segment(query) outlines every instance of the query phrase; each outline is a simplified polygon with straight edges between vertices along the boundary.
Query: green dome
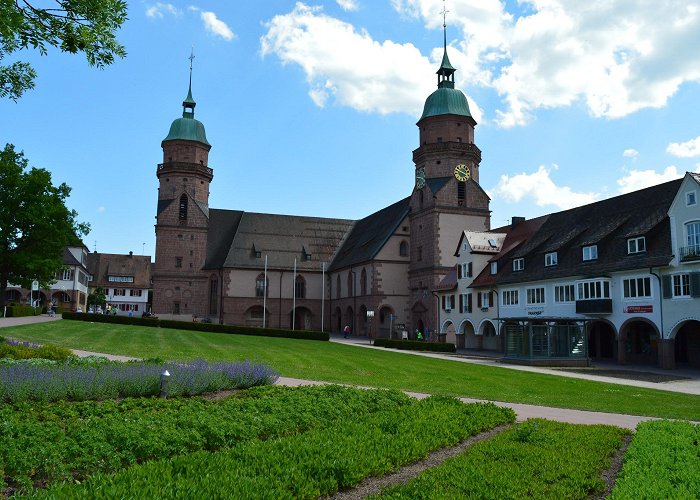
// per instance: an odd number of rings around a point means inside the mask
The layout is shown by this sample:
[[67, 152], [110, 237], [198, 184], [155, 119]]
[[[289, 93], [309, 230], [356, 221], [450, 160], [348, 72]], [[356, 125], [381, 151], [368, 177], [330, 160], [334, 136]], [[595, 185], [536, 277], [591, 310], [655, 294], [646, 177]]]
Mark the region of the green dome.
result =
[[469, 106], [465, 95], [459, 90], [445, 86], [439, 88], [428, 97], [425, 103], [423, 113], [419, 121], [427, 117], [451, 114], [471, 117]]
[[206, 145], [210, 145], [207, 140], [204, 125], [200, 121], [193, 118], [192, 113], [184, 112], [182, 118], [175, 119], [172, 123], [168, 134], [164, 141], [179, 140], [197, 141]]

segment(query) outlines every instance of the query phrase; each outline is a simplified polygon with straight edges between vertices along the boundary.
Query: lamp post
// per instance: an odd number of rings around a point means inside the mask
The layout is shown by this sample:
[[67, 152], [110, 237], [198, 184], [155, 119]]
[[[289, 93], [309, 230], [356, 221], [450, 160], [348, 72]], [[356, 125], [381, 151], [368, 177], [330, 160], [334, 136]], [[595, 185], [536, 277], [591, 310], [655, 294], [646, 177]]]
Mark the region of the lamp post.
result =
[[367, 310], [366, 313], [367, 318], [369, 322], [369, 337], [370, 341], [373, 337], [372, 336], [372, 319], [374, 318], [375, 312], [374, 310]]
[[168, 387], [169, 383], [170, 373], [166, 370], [161, 374], [160, 379], [160, 383], [161, 383], [160, 387], [161, 391], [160, 393], [160, 397], [164, 399], [167, 398]]

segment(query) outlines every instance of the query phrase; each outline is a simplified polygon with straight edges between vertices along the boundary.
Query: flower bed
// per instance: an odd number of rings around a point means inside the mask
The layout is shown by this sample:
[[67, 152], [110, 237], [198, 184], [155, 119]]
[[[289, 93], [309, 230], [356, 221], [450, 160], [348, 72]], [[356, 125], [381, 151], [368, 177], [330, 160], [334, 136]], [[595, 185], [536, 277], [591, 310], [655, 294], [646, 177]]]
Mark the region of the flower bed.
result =
[[[265, 439], [295, 434], [339, 422], [360, 421], [372, 413], [396, 411], [403, 407], [412, 407], [415, 400], [397, 391], [359, 390], [336, 386], [301, 387], [293, 389], [275, 386], [254, 387], [227, 399], [212, 401], [199, 398], [179, 399], [129, 399], [118, 401], [66, 403], [37, 403], [0, 406], [0, 420], [3, 424], [0, 434], [0, 471], [4, 471], [4, 485], [8, 491], [21, 487], [28, 493], [34, 484], [48, 484], [63, 480], [83, 480], [93, 472], [112, 472], [147, 460], [162, 459], [199, 450], [214, 451], [231, 448], [253, 439]], [[4, 489], [0, 483], [0, 498]]]
[[[569, 499], [586, 499], [605, 491], [605, 484], [600, 476], [602, 471], [609, 467], [610, 458], [620, 447], [627, 431], [615, 427], [598, 425], [575, 425], [542, 420], [531, 420], [493, 438], [473, 445], [466, 453], [448, 460], [441, 466], [428, 470], [405, 485], [387, 489], [381, 497], [394, 499], [405, 498], [487, 498], [510, 499], [534, 498]], [[635, 498], [664, 498], [642, 495]]]
[[144, 497], [179, 498], [319, 498], [356, 485], [365, 477], [383, 474], [420, 459], [433, 450], [455, 444], [468, 437], [514, 419], [513, 411], [490, 404], [464, 404], [454, 399], [440, 397], [411, 402], [398, 408], [366, 415], [362, 418], [352, 415], [346, 420], [300, 434], [261, 441], [253, 440], [232, 449], [215, 453], [197, 452], [170, 459], [138, 465], [112, 475], [96, 474], [81, 484], [67, 482], [50, 488], [39, 495], [57, 498], [123, 498], [137, 492]]
[[639, 423], [634, 438], [627, 451], [623, 467], [611, 496], [614, 499], [636, 499], [643, 498], [686, 499], [697, 498], [700, 493], [700, 426], [681, 421], [651, 421]]

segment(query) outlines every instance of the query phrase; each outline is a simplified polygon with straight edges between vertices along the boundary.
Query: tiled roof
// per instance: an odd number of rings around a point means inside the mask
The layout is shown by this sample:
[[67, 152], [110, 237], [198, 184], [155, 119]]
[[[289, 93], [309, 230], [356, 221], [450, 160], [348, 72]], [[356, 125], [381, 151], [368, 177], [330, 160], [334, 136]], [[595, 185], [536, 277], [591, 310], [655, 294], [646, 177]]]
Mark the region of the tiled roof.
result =
[[456, 267], [453, 267], [443, 278], [437, 286], [432, 290], [437, 291], [447, 291], [456, 289], [458, 284], [457, 271]]
[[356, 222], [334, 258], [329, 270], [336, 270], [372, 259], [381, 249], [389, 238], [408, 214], [410, 197], [408, 197]]
[[[474, 286], [484, 286], [495, 283], [506, 284], [573, 276], [591, 276], [629, 269], [647, 268], [667, 264], [671, 258], [670, 226], [666, 214], [681, 183], [680, 179], [583, 206], [549, 215], [538, 230], [523, 244], [508, 256], [510, 232], [504, 246], [504, 251], [497, 257], [499, 271], [497, 275], [490, 275], [487, 268], [474, 281]], [[646, 252], [627, 255], [627, 239], [636, 236], [646, 236]], [[582, 262], [582, 246], [598, 245], [598, 260]], [[544, 267], [544, 254], [551, 251], [558, 251], [558, 264], [553, 266]], [[512, 258], [524, 257], [525, 269], [521, 271], [512, 271]]]
[[109, 282], [108, 276], [131, 276], [135, 279], [133, 283], [126, 283], [118, 282], [119, 286], [127, 287], [146, 288], [150, 288], [151, 272], [151, 257], [149, 256], [97, 253], [88, 253], [87, 259], [88, 261], [88, 269], [93, 278], [91, 286], [114, 286], [115, 282]]
[[239, 211], [218, 209], [211, 209], [209, 212], [209, 219], [206, 262], [202, 269], [219, 269], [223, 266], [230, 249], [232, 241], [234, 237], [243, 212]]

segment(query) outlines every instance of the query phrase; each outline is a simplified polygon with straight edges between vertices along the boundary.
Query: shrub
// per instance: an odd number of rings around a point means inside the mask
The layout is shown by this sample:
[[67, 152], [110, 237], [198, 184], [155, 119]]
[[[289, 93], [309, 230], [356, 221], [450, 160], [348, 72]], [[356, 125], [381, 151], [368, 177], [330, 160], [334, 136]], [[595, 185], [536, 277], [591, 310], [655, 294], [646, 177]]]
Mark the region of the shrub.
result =
[[65, 312], [61, 314], [63, 319], [74, 320], [103, 323], [121, 324], [158, 327], [160, 322], [155, 318], [147, 318], [123, 316], [118, 316], [89, 313], [81, 313]]
[[28, 359], [39, 358], [57, 361], [63, 361], [69, 357], [73, 356], [72, 352], [68, 349], [56, 346], [48, 345], [41, 346], [37, 344], [33, 344], [28, 342], [23, 342], [10, 339], [0, 344], [0, 359], [4, 358], [17, 359]]
[[6, 307], [6, 317], [20, 317], [33, 316], [41, 312], [41, 308], [36, 311], [36, 313], [34, 308], [30, 306], [12, 305]]

